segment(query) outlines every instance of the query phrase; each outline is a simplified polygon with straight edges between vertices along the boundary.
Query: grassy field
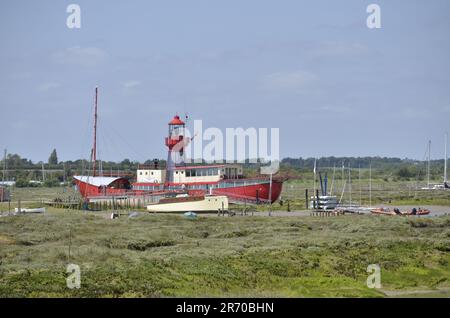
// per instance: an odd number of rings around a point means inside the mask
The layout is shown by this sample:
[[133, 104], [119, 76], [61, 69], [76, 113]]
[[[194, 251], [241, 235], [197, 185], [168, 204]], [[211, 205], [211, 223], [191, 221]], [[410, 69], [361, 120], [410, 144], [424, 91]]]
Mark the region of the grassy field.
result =
[[[380, 179], [372, 179], [372, 192], [369, 191], [369, 179], [353, 180], [350, 187], [346, 179], [345, 191], [342, 191], [343, 187], [342, 180], [337, 179], [333, 186], [333, 194], [341, 198], [343, 203], [349, 203], [351, 194], [351, 203], [368, 206], [370, 202], [373, 205], [385, 204], [396, 205], [413, 205], [422, 206], [427, 205], [446, 206], [450, 206], [450, 190], [419, 190], [424, 184], [419, 185], [415, 182], [411, 181], [396, 181]], [[313, 195], [314, 184], [312, 179], [289, 180], [283, 184], [283, 190], [280, 197], [282, 200], [283, 206], [278, 202], [271, 207], [275, 210], [286, 210], [288, 201], [291, 210], [304, 210], [306, 205], [305, 202], [305, 189], [309, 190], [309, 196]], [[59, 187], [51, 188], [39, 187], [37, 188], [15, 188], [12, 192], [12, 206], [16, 206], [18, 200], [27, 203], [47, 201], [57, 198], [75, 198], [79, 195], [71, 188], [65, 188]], [[267, 210], [268, 206], [260, 206], [255, 209], [261, 211]], [[7, 209], [7, 205], [0, 203], [0, 211]], [[321, 187], [316, 183], [316, 188]], [[432, 180], [432, 182], [438, 182], [438, 180]], [[328, 189], [331, 190], [331, 182]]]
[[[209, 296], [342, 297], [450, 297], [450, 215], [426, 218], [407, 218], [364, 216], [353, 215], [327, 218], [305, 216], [301, 217], [279, 217], [256, 212], [253, 216], [222, 217], [202, 215], [196, 220], [188, 220], [179, 215], [155, 215], [141, 212], [137, 218], [122, 217], [114, 220], [108, 218], [109, 212], [88, 212], [48, 208], [44, 215], [5, 216], [0, 218], [0, 297], [122, 297]], [[408, 183], [372, 180], [372, 204], [450, 205], [450, 191], [417, 191]], [[60, 188], [18, 188], [13, 191], [12, 209], [20, 199], [23, 207], [39, 207], [43, 201], [77, 196], [72, 190]], [[292, 180], [285, 183], [282, 195], [283, 205], [275, 202], [273, 210], [286, 210], [289, 200], [291, 210], [303, 210], [305, 205], [304, 190], [313, 188], [312, 181]], [[70, 262], [80, 265], [82, 285], [80, 289], [72, 290], [66, 287], [66, 267]], [[366, 285], [368, 264], [380, 264], [382, 289], [369, 289]], [[366, 179], [352, 185], [352, 201], [368, 205], [369, 199]], [[342, 185], [335, 184], [336, 193], [342, 191]], [[2, 203], [0, 211], [6, 211], [9, 205]], [[268, 206], [259, 206], [256, 210], [267, 211]], [[349, 191], [345, 191], [343, 200], [349, 200]]]
[[[188, 220], [179, 215], [158, 215], [142, 213], [136, 218], [121, 217], [112, 221], [106, 212], [89, 213], [51, 209], [44, 214], [0, 217], [0, 297], [131, 297], [198, 296], [353, 297], [401, 297], [407, 295], [450, 296], [450, 217], [412, 218], [361, 216], [346, 216], [326, 218], [314, 217], [283, 217], [251, 216], [222, 217], [201, 215], [197, 220]], [[66, 287], [66, 266], [71, 262], [81, 267], [81, 288], [72, 290]], [[368, 264], [380, 264], [382, 289], [369, 289], [366, 285]], [[69, 259], [69, 241], [71, 252]]]

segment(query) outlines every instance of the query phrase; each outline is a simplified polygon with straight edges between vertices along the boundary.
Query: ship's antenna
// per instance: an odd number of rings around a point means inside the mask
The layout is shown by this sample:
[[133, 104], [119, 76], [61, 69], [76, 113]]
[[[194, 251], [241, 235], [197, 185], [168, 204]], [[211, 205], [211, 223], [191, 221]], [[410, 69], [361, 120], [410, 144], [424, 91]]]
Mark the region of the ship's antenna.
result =
[[92, 161], [93, 177], [95, 177], [96, 173], [96, 153], [97, 133], [97, 114], [98, 94], [98, 87], [96, 87], [95, 90], [95, 98], [94, 103], [95, 107], [94, 114], [94, 133], [92, 157]]

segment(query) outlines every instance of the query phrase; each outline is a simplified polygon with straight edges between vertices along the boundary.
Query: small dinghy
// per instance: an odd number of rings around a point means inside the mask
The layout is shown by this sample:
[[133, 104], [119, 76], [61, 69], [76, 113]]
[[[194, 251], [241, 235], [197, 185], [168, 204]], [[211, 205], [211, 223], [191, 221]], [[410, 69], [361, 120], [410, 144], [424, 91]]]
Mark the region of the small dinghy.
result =
[[15, 208], [15, 212], [18, 213], [45, 213], [45, 209], [44, 207], [42, 208]]
[[197, 218], [197, 214], [193, 212], [189, 211], [189, 212], [184, 213], [184, 217], [190, 219], [195, 219]]

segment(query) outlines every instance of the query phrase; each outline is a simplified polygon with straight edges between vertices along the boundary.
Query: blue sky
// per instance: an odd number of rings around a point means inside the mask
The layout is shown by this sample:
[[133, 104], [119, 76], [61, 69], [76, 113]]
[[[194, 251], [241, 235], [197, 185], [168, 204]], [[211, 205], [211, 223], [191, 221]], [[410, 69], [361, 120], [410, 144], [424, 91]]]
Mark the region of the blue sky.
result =
[[[282, 157], [343, 156], [381, 155], [422, 159], [428, 138], [433, 141], [432, 157], [443, 158], [443, 133], [450, 130], [450, 2], [445, 0], [425, 1], [263, 1], [259, 0], [239, 1], [105, 1], [19, 1], [1, 1], [0, 8], [0, 147], [34, 160], [46, 160], [54, 147], [62, 160], [88, 157], [91, 144], [92, 103], [95, 85], [100, 89], [99, 153], [103, 160], [133, 159], [138, 160], [165, 156], [163, 138], [167, 131], [166, 125], [175, 112], [188, 113], [192, 119], [202, 119], [204, 127], [279, 127], [281, 140], [280, 151]], [[366, 6], [375, 2], [381, 6], [382, 29], [366, 28]], [[66, 28], [66, 8], [72, 2], [81, 6], [81, 29]]]

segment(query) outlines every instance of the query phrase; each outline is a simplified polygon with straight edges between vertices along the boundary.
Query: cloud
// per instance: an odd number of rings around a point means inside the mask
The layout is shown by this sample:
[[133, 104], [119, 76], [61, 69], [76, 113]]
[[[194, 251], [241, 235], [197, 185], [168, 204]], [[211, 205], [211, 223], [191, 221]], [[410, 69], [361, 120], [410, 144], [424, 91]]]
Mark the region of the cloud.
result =
[[15, 121], [14, 121], [10, 123], [10, 127], [15, 130], [22, 130], [28, 128], [29, 128], [28, 122], [26, 120], [22, 119], [19, 120]]
[[131, 81], [127, 81], [123, 83], [122, 82], [122, 87], [125, 93], [126, 92], [131, 92], [141, 85], [142, 84], [141, 81], [133, 80], [129, 80]]
[[141, 81], [135, 80], [131, 80], [123, 83], [123, 87], [125, 90], [129, 90], [141, 85]]
[[17, 80], [17, 81], [30, 79], [32, 76], [33, 75], [29, 72], [23, 71], [19, 72], [15, 72], [10, 75], [10, 79], [13, 80]]
[[326, 105], [318, 107], [318, 110], [321, 112], [326, 112], [342, 114], [343, 113], [349, 113], [351, 110], [352, 109], [348, 106], [329, 105]]
[[39, 85], [38, 84], [37, 90], [40, 92], [46, 92], [50, 90], [55, 89], [61, 86], [59, 83], [53, 82], [46, 82]]
[[339, 42], [333, 41], [335, 42], [327, 42], [323, 43], [316, 48], [311, 50], [310, 55], [315, 58], [330, 57], [353, 57], [365, 55], [371, 52], [369, 48], [359, 43], [353, 43]]
[[107, 58], [107, 54], [102, 50], [98, 48], [94, 47], [85, 47], [75, 46], [66, 49], [63, 51], [56, 52], [53, 56], [54, 61], [60, 64], [64, 64], [84, 66], [95, 66], [101, 63]]
[[318, 81], [318, 76], [310, 72], [304, 71], [296, 71], [292, 72], [281, 72], [275, 73], [268, 75], [263, 78], [263, 83], [264, 87], [272, 90], [276, 90], [298, 92], [302, 92], [313, 84]]
[[427, 109], [423, 108], [417, 108], [408, 107], [401, 109], [400, 114], [401, 118], [415, 119], [419, 119], [432, 118], [433, 113], [431, 112]]

